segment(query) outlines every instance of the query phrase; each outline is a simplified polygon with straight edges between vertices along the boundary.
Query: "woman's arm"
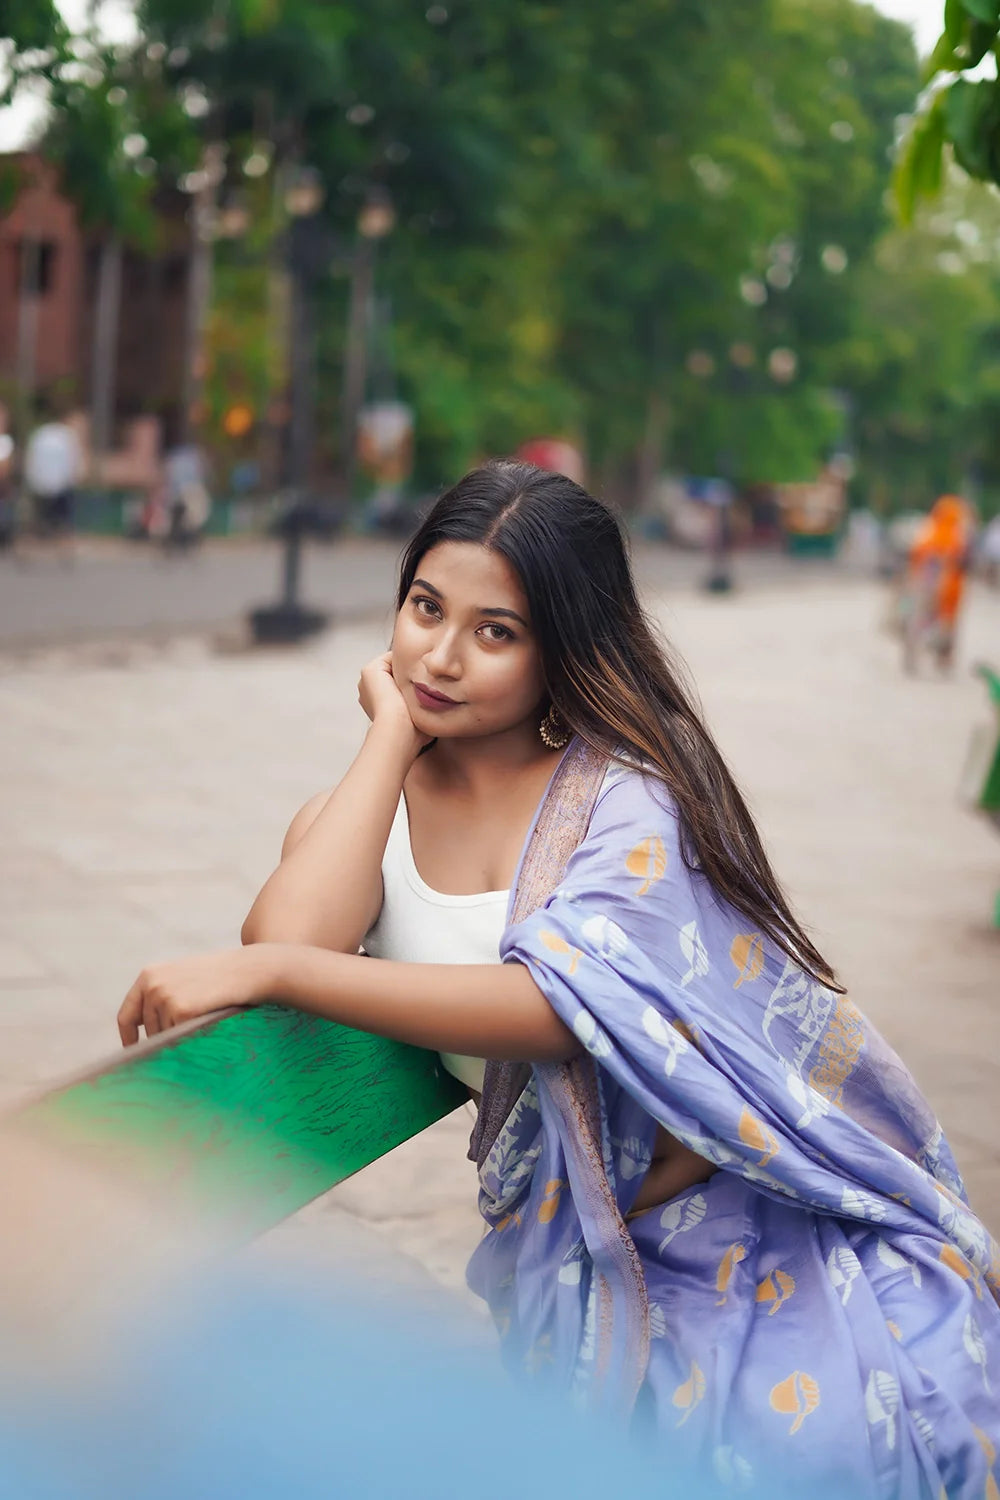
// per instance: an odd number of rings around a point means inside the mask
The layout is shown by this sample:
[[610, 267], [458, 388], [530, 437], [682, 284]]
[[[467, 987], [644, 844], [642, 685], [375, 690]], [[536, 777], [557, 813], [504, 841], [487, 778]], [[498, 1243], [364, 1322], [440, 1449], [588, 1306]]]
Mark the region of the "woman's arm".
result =
[[281, 862], [256, 898], [240, 932], [244, 944], [271, 942], [309, 944], [354, 954], [378, 914], [382, 901], [381, 863], [403, 784], [423, 741], [412, 726], [385, 656], [366, 667], [362, 675], [361, 700], [373, 721], [361, 749], [342, 781], [333, 792], [315, 797], [296, 814], [284, 839]]
[[561, 1061], [581, 1050], [573, 1034], [562, 1024], [522, 963], [486, 965], [411, 964], [369, 959], [312, 946], [264, 942], [245, 949], [175, 961], [144, 970], [127, 995], [117, 1018], [123, 1045], [136, 1042], [142, 1025], [148, 1036], [221, 1008], [273, 1000], [376, 1034], [432, 1049], [490, 1058], [536, 1061]]

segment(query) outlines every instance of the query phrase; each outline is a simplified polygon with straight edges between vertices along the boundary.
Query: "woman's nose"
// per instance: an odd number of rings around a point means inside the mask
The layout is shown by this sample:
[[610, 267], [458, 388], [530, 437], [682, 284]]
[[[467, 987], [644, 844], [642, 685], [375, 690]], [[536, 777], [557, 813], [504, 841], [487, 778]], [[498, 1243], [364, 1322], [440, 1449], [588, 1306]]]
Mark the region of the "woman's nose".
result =
[[454, 677], [460, 675], [460, 666], [458, 644], [455, 634], [450, 631], [443, 631], [425, 655], [425, 662], [429, 671], [436, 675]]

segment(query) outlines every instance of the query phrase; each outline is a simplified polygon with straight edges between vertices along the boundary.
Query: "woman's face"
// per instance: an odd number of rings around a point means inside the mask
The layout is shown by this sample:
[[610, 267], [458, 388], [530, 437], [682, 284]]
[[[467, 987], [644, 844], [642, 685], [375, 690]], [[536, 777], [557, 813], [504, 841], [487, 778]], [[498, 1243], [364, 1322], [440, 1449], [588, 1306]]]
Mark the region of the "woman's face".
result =
[[412, 586], [396, 618], [392, 646], [392, 671], [417, 728], [438, 738], [471, 738], [503, 733], [530, 722], [533, 731], [544, 694], [543, 674], [524, 591], [514, 570], [502, 556], [476, 543], [444, 542], [426, 552], [417, 567]]

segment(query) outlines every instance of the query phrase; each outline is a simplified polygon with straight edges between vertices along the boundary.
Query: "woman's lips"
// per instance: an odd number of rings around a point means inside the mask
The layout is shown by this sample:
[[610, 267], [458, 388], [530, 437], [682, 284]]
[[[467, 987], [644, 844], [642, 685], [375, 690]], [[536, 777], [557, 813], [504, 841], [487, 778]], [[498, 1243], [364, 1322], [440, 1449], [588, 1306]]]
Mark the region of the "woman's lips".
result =
[[416, 698], [421, 707], [434, 712], [440, 712], [461, 705], [441, 695], [437, 695], [415, 682], [413, 685]]

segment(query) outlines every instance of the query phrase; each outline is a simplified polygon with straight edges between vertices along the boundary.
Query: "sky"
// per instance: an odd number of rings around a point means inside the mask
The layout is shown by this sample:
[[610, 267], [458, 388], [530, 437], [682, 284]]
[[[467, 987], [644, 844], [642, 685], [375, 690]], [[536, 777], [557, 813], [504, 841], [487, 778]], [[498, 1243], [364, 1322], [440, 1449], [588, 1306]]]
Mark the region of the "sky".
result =
[[[908, 23], [913, 27], [921, 54], [929, 52], [941, 31], [944, 0], [874, 0], [875, 7], [885, 14]], [[0, 152], [15, 149], [23, 145], [40, 115], [40, 105], [36, 99], [25, 97], [8, 109], [0, 109]], [[125, 39], [132, 33], [131, 8], [127, 0], [104, 0], [101, 9], [103, 27], [110, 39]], [[89, 0], [58, 0], [59, 8], [72, 27], [83, 26]]]

